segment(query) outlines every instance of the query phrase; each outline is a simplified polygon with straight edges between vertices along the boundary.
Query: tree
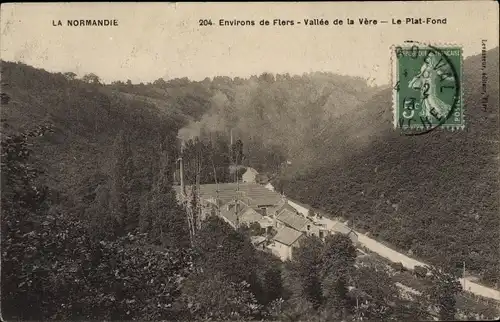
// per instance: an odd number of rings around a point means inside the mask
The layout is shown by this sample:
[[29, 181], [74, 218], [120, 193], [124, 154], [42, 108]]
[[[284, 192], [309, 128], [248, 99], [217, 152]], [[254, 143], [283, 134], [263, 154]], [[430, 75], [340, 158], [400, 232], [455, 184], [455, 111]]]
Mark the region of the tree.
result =
[[201, 229], [197, 232], [195, 246], [197, 256], [196, 261], [198, 267], [202, 267], [204, 271], [214, 272], [221, 272], [229, 279], [238, 282], [244, 280], [251, 282], [252, 276], [255, 272], [255, 249], [244, 232], [236, 231], [230, 226], [218, 217], [209, 217], [203, 223]]
[[132, 177], [134, 172], [134, 168], [131, 149], [128, 135], [123, 131], [121, 131], [115, 140], [113, 154], [114, 162], [111, 187], [111, 213], [112, 219], [116, 224], [116, 226], [111, 228], [114, 234], [121, 234], [136, 226], [137, 218], [130, 210], [129, 195], [132, 190]]
[[249, 290], [250, 285], [246, 281], [236, 282], [228, 279], [220, 271], [214, 274], [200, 273], [192, 274], [188, 279], [184, 285], [180, 299], [176, 304], [177, 309], [183, 318], [189, 320], [214, 320], [218, 321], [239, 319], [240, 320], [254, 319], [254, 317], [260, 315], [261, 307], [257, 302], [254, 296]]
[[125, 85], [126, 84], [122, 81], [118, 80], [119, 81], [115, 81], [111, 82], [111, 85], [115, 86], [119, 86], [120, 87]]
[[258, 222], [252, 222], [248, 227], [250, 236], [259, 236], [265, 233], [265, 229], [262, 228]]
[[347, 235], [341, 234], [336, 234], [327, 236], [322, 254], [322, 260], [321, 275], [324, 281], [323, 296], [327, 298], [330, 305], [342, 312], [343, 318], [345, 318], [349, 309], [348, 287], [353, 275], [354, 269], [354, 265], [356, 258], [356, 250], [351, 240]]
[[301, 284], [303, 296], [312, 304], [315, 309], [319, 308], [323, 301], [321, 275], [320, 277], [322, 262], [322, 253], [323, 245], [320, 239], [315, 236], [306, 236], [301, 242], [298, 248], [294, 249], [291, 264], [293, 272], [294, 272]]
[[93, 73], [88, 73], [90, 74], [87, 74], [82, 77], [82, 81], [87, 82], [85, 83], [93, 84], [97, 85], [101, 83], [100, 80], [99, 76]]
[[66, 79], [70, 81], [76, 79], [77, 75], [76, 73], [72, 72], [67, 72], [63, 74]]
[[244, 158], [243, 147], [243, 142], [239, 139], [231, 146], [232, 154], [232, 162], [236, 165], [242, 164], [241, 163]]
[[355, 312], [357, 317], [369, 320], [388, 320], [391, 316], [393, 307], [398, 297], [399, 291], [395, 284], [395, 281], [391, 279], [387, 270], [383, 267], [360, 267], [355, 274], [355, 290], [354, 295], [356, 302]]
[[148, 232], [148, 238], [151, 243], [170, 248], [181, 248], [186, 247], [190, 244], [189, 233], [185, 212], [178, 203], [175, 194], [171, 186], [171, 177], [165, 150], [163, 151], [160, 163], [159, 172], [151, 190], [146, 194], [145, 201], [140, 212], [140, 219], [139, 226], [142, 232]]
[[[148, 241], [147, 234], [129, 234], [114, 241], [104, 241], [93, 246], [94, 260], [96, 264], [89, 262], [83, 262], [85, 276], [79, 277], [81, 290], [76, 292], [73, 305], [83, 309], [80, 316], [87, 319], [130, 320], [172, 320], [175, 313], [172, 309], [172, 304], [180, 295], [180, 289], [184, 281], [192, 272], [192, 256], [189, 248], [167, 249], [151, 246]], [[92, 294], [92, 296], [81, 296], [86, 294]]]
[[195, 240], [195, 266], [196, 272], [189, 278], [183, 291], [183, 299], [180, 306], [189, 309], [188, 319], [201, 318], [228, 319], [235, 313], [235, 317], [241, 317], [263, 313], [252, 312], [260, 307], [257, 298], [262, 292], [257, 270], [258, 262], [255, 251], [245, 231], [236, 231], [218, 217], [209, 217], [202, 224], [201, 230], [197, 232]]
[[163, 87], [164, 87], [168, 84], [167, 83], [163, 78], [158, 78], [160, 79], [155, 80], [153, 83], [154, 86]]
[[442, 321], [455, 320], [456, 308], [456, 295], [463, 290], [459, 282], [456, 274], [444, 270], [438, 267], [433, 266], [431, 267], [427, 267], [430, 273], [428, 280], [428, 285], [425, 291], [426, 296], [436, 308]]
[[274, 266], [266, 269], [264, 276], [264, 281], [263, 285], [265, 286], [264, 304], [267, 305], [274, 301], [283, 297], [284, 290], [282, 278], [281, 273], [281, 268]]

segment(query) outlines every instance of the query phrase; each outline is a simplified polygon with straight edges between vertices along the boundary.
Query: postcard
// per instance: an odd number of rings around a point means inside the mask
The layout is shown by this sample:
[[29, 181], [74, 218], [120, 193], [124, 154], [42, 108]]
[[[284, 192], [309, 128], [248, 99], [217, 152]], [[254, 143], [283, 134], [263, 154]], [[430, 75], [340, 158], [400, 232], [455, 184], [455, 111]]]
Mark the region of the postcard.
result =
[[3, 320], [340, 321], [494, 320], [500, 318], [499, 89], [499, 9], [497, 1], [476, 1], [168, 3], [153, 2], [77, 3], [7, 3], [0, 6], [1, 110], [1, 313]]

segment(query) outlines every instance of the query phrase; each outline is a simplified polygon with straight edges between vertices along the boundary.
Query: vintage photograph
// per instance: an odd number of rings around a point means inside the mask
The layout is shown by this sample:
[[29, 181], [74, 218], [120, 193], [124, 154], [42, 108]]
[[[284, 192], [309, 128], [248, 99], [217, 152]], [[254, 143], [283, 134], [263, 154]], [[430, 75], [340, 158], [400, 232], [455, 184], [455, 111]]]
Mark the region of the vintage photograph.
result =
[[411, 2], [179, 3], [11, 3], [0, 6], [1, 132], [1, 319], [5, 321], [114, 321], [415, 321], [496, 320], [500, 318], [500, 273], [499, 18], [497, 1]]

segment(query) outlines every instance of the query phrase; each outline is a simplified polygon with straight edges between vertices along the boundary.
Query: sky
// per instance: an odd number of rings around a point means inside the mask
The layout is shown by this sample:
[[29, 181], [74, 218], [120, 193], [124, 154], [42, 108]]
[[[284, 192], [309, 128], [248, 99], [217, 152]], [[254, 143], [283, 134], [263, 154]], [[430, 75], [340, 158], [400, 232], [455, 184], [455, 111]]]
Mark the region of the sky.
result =
[[[80, 76], [91, 72], [99, 75], [104, 82], [130, 79], [133, 83], [150, 82], [162, 77], [168, 79], [182, 77], [198, 80], [219, 75], [246, 77], [266, 72], [298, 74], [314, 71], [325, 71], [366, 78], [373, 85], [390, 84], [391, 64], [390, 47], [409, 39], [435, 44], [448, 43], [462, 45], [465, 57], [480, 53], [482, 40], [487, 40], [487, 50], [498, 46], [498, 4], [492, 1], [428, 2], [393, 3], [389, 2], [334, 3], [87, 3], [5, 4], [1, 6], [0, 33], [1, 60], [18, 61], [53, 72], [74, 72]], [[71, 27], [66, 25], [68, 19], [118, 19], [118, 27]], [[405, 20], [412, 17], [447, 18], [447, 25], [391, 25], [392, 18]], [[344, 19], [344, 26], [304, 26], [304, 19]], [[302, 25], [286, 26], [259, 26], [260, 19], [276, 19], [302, 21]], [[219, 19], [254, 20], [257, 25], [232, 27], [217, 26]], [[386, 20], [390, 23], [369, 26], [359, 25], [359, 18]], [[199, 26], [199, 19], [212, 19], [213, 26]], [[355, 20], [355, 25], [346, 25], [347, 17]], [[53, 26], [53, 21], [61, 20], [64, 26]]]

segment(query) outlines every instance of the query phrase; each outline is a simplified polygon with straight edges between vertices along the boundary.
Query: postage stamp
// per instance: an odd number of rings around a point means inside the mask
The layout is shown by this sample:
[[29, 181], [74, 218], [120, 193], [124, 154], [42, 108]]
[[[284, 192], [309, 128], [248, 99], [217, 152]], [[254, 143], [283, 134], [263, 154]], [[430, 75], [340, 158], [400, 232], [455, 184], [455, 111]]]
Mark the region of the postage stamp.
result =
[[392, 74], [393, 96], [394, 127], [401, 129], [411, 135], [423, 134], [437, 128], [443, 128], [451, 130], [465, 129], [462, 78], [462, 48], [458, 46], [448, 46], [423, 44], [415, 41], [409, 41], [401, 45], [392, 47]]

